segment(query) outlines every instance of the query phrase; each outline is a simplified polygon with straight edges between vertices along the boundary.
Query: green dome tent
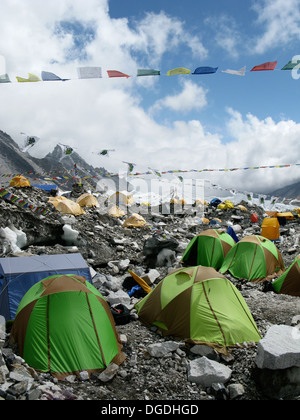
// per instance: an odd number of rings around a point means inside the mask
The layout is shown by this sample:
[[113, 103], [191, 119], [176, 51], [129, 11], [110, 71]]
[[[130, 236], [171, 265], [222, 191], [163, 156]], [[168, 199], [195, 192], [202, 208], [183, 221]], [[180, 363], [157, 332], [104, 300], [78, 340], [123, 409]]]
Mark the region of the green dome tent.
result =
[[49, 372], [58, 379], [62, 379], [71, 374], [77, 374], [83, 370], [90, 372], [100, 372], [112, 362], [120, 364], [126, 359], [122, 352], [111, 311], [107, 303], [99, 292], [90, 283], [86, 282], [84, 277], [73, 275], [53, 275], [35, 284], [24, 296], [18, 308], [12, 328], [10, 339], [11, 344], [17, 344], [21, 356], [30, 367], [42, 372]]
[[282, 257], [279, 251], [274, 243], [268, 239], [258, 235], [246, 236], [233, 246], [226, 256], [220, 270], [220, 272], [224, 274], [228, 271], [235, 277], [241, 279], [258, 282], [263, 280], [270, 276], [280, 273], [280, 271], [285, 269]]
[[277, 293], [300, 297], [300, 255], [298, 255], [288, 269], [279, 277], [273, 281], [272, 286], [273, 290]]
[[229, 251], [236, 243], [232, 237], [228, 233], [215, 229], [209, 229], [203, 231], [192, 239], [188, 245], [181, 260], [185, 266], [193, 266], [200, 265], [215, 268], [217, 271], [221, 266], [225, 257]]
[[177, 270], [167, 276], [147, 295], [135, 305], [140, 320], [147, 325], [156, 325], [164, 336], [175, 336], [188, 342], [208, 345], [220, 352], [227, 353], [227, 347], [233, 346], [247, 342], [258, 342], [261, 337], [248, 307], [240, 293], [233, 284], [213, 268], [200, 266]]

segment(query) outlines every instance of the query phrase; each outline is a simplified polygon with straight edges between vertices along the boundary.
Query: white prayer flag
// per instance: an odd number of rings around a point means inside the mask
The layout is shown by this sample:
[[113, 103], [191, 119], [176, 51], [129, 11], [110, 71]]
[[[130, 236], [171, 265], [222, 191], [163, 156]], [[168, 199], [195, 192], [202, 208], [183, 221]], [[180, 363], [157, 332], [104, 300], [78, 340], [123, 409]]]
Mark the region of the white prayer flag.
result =
[[79, 67], [81, 68], [77, 68], [78, 73], [78, 77], [81, 79], [87, 79], [98, 78], [102, 78], [102, 68], [100, 67]]
[[234, 75], [245, 76], [246, 66], [245, 66], [239, 70], [229, 70], [231, 69], [226, 70], [222, 70], [222, 72], [232, 74]]

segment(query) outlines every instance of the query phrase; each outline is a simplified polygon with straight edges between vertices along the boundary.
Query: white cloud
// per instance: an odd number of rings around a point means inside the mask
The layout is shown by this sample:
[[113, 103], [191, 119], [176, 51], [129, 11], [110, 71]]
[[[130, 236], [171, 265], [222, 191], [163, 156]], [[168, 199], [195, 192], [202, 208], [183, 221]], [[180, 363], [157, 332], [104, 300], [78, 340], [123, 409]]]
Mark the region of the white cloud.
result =
[[227, 52], [231, 57], [236, 58], [239, 56], [239, 49], [242, 44], [242, 38], [237, 24], [233, 17], [223, 14], [218, 17], [210, 17], [205, 20], [205, 24], [211, 28], [215, 32], [214, 39], [217, 45]]
[[263, 28], [263, 32], [258, 34], [251, 48], [253, 53], [262, 53], [266, 52], [268, 48], [272, 48], [279, 46], [286, 45], [293, 41], [300, 41], [300, 4], [298, 0], [265, 0], [254, 3], [253, 9], [258, 13], [257, 24], [258, 28]]
[[[230, 109], [228, 110], [230, 117], [227, 124], [230, 135], [235, 139], [227, 144], [226, 143], [227, 168], [282, 165], [286, 165], [299, 163], [299, 157], [295, 152], [298, 148], [300, 132], [300, 125], [291, 120], [283, 120], [277, 123], [271, 117], [261, 120], [251, 114], [247, 114], [245, 118], [237, 111]], [[243, 173], [239, 172], [240, 178], [238, 184], [246, 190], [265, 191], [270, 191], [285, 185], [294, 183], [299, 179], [300, 173], [299, 167], [291, 166], [293, 167], [285, 169], [279, 168], [271, 169], [247, 170]], [[225, 180], [229, 183], [232, 182], [232, 177]], [[251, 177], [248, 175], [251, 170]]]
[[199, 38], [195, 36], [191, 36], [185, 29], [183, 23], [178, 19], [167, 15], [162, 11], [158, 14], [148, 13], [142, 21], [137, 24], [137, 32], [139, 39], [135, 46], [136, 49], [144, 49], [153, 63], [159, 63], [163, 54], [177, 48], [182, 44], [187, 46], [191, 51], [193, 56], [200, 58], [205, 58], [209, 52], [207, 50], [203, 45]]
[[[244, 117], [237, 111], [229, 110], [227, 131], [235, 139], [225, 144], [219, 134], [207, 131], [203, 122], [197, 120], [183, 121], [179, 120], [179, 111], [202, 110], [207, 106], [209, 91], [187, 79], [182, 81], [181, 91], [158, 100], [151, 110], [171, 109], [178, 119], [168, 126], [159, 124], [142, 108], [134, 79], [77, 80], [76, 66], [81, 65], [92, 65], [133, 73], [141, 65], [154, 64], [159, 65], [165, 53], [172, 51], [183, 45], [197, 57], [205, 58], [208, 51], [197, 37], [190, 36], [182, 22], [163, 13], [146, 15], [141, 21], [130, 25], [127, 19], [110, 19], [107, 0], [71, 0], [45, 2], [40, 0], [6, 0], [1, 5], [0, 28], [0, 52], [6, 59], [8, 73], [26, 77], [28, 72], [38, 73], [42, 70], [52, 71], [62, 77], [75, 77], [71, 81], [63, 83], [56, 82], [1, 85], [0, 118], [0, 129], [8, 133], [17, 141], [21, 141], [20, 132], [38, 136], [41, 140], [30, 152], [33, 156], [44, 157], [58, 143], [68, 144], [90, 163], [96, 166], [104, 166], [113, 171], [126, 167], [121, 161], [131, 161], [145, 171], [149, 166], [161, 170], [239, 167], [243, 166], [294, 163], [296, 158], [294, 150], [298, 150], [298, 139], [300, 135], [300, 125], [292, 121], [282, 121], [277, 123], [270, 118], [262, 120], [251, 114]], [[248, 173], [211, 173], [215, 181], [227, 186], [233, 185], [246, 190], [274, 187], [276, 180], [276, 170], [263, 173], [252, 171], [250, 178]], [[75, 58], [66, 63], [67, 52], [74, 48], [76, 40], [71, 32], [55, 32], [58, 21], [80, 22], [85, 28], [97, 28], [94, 38], [85, 46], [87, 59], [83, 62]], [[103, 149], [116, 149], [108, 160], [94, 154]], [[280, 172], [282, 182], [296, 179], [299, 174], [295, 171], [291, 174]], [[230, 48], [234, 51], [234, 43]]]
[[200, 110], [204, 108], [207, 104], [207, 90], [200, 86], [190, 80], [185, 80], [181, 83], [182, 87], [182, 91], [173, 95], [169, 95], [164, 98], [158, 100], [150, 109], [150, 113], [154, 113], [162, 109], [167, 108], [173, 111], [178, 112], [186, 113], [192, 110]]

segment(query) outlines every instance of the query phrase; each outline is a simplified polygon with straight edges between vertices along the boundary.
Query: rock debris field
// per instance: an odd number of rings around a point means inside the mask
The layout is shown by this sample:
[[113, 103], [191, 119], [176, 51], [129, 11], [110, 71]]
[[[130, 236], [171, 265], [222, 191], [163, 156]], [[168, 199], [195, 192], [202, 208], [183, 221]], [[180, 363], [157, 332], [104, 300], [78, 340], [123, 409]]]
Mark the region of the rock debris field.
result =
[[[161, 208], [149, 208], [142, 214], [148, 225], [141, 227], [123, 227], [126, 216], [119, 218], [108, 215], [107, 200], [102, 196], [98, 196], [100, 208], [84, 208], [85, 213], [79, 216], [67, 215], [55, 211], [43, 216], [5, 199], [0, 200], [0, 257], [12, 257], [50, 254], [81, 253], [93, 273], [93, 284], [111, 305], [122, 304], [131, 312], [125, 324], [116, 325], [126, 359], [120, 366], [111, 365], [101, 373], [89, 375], [82, 371], [79, 377], [72, 374], [63, 381], [56, 380], [48, 373], [35, 372], [8, 343], [10, 325], [0, 321], [0, 400], [82, 400], [163, 402], [215, 400], [265, 400], [276, 399], [300, 400], [300, 297], [278, 294], [266, 287], [270, 283], [262, 282], [256, 283], [224, 274], [238, 289], [247, 303], [262, 338], [261, 342], [228, 349], [228, 354], [224, 355], [205, 345], [189, 344], [170, 336], [163, 337], [156, 328], [143, 325], [139, 319], [134, 306], [142, 297], [140, 289], [128, 295], [129, 269], [141, 276], [149, 275], [152, 289], [172, 271], [182, 266], [180, 260], [190, 240], [205, 229], [212, 227], [201, 222], [197, 208], [191, 207], [179, 214], [164, 214]], [[205, 206], [204, 215], [209, 221], [216, 217], [221, 221], [213, 227], [225, 230], [232, 225], [239, 239], [247, 235], [260, 235], [262, 221], [265, 215], [263, 208], [243, 202], [248, 211], [241, 211], [236, 208], [224, 210]], [[298, 239], [300, 233], [300, 219], [296, 217], [280, 227], [280, 241], [276, 243], [287, 269], [299, 252]], [[36, 188], [16, 189], [6, 189], [34, 205], [49, 208], [49, 194]], [[163, 246], [149, 257], [144, 252], [146, 241], [155, 236]], [[256, 223], [251, 222], [251, 216], [254, 212], [259, 216]]]

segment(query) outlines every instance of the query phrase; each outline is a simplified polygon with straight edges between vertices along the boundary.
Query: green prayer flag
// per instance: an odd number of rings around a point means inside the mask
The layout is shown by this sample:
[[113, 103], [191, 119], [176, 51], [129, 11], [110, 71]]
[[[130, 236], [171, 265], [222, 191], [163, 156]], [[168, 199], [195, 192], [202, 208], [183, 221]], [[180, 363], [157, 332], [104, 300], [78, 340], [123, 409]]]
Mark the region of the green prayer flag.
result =
[[160, 71], [151, 69], [138, 69], [137, 74], [137, 76], [147, 76], [156, 75], [160, 75]]

